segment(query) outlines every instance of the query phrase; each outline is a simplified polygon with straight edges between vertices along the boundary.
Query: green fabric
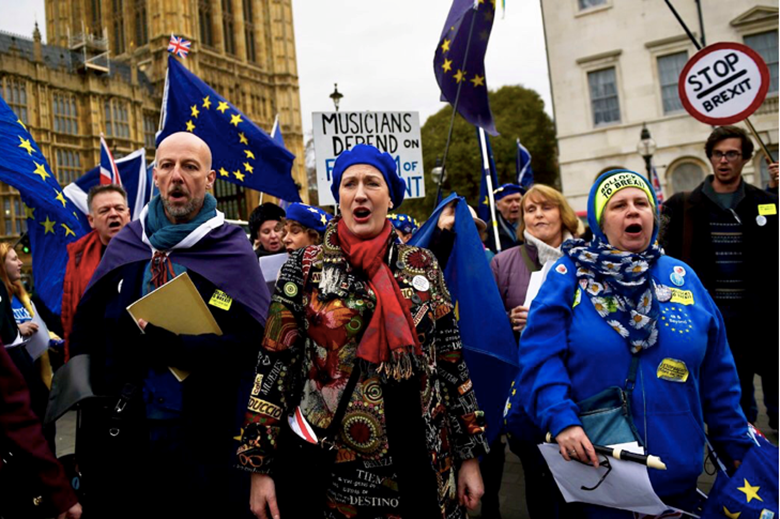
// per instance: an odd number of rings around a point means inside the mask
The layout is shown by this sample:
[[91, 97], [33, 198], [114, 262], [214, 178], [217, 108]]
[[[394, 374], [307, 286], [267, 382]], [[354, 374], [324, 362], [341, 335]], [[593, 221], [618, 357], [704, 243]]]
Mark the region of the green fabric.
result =
[[199, 226], [216, 215], [216, 200], [212, 195], [207, 193], [204, 199], [204, 203], [197, 216], [188, 223], [174, 224], [169, 221], [165, 214], [162, 201], [159, 195], [153, 198], [149, 204], [149, 208], [145, 223], [145, 232], [155, 250], [168, 250], [180, 242]]

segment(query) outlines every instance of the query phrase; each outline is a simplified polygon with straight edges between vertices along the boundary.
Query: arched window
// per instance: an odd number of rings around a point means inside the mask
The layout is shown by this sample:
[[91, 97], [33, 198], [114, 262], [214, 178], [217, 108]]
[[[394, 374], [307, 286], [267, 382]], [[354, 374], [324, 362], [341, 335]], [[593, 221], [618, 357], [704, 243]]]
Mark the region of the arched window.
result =
[[705, 165], [697, 159], [691, 158], [684, 158], [677, 161], [667, 169], [667, 186], [671, 186], [673, 193], [693, 190], [705, 179]]

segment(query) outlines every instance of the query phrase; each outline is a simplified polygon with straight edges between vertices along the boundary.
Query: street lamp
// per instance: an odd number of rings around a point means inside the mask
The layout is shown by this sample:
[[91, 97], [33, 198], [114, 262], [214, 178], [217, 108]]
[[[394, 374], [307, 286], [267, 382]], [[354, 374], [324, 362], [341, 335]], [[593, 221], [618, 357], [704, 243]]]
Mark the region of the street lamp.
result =
[[647, 178], [651, 179], [652, 158], [657, 148], [656, 142], [652, 138], [650, 132], [644, 122], [640, 135], [640, 140], [637, 146], [637, 152], [644, 158], [646, 167]]
[[344, 97], [343, 94], [340, 93], [337, 88], [337, 84], [334, 83], [334, 89], [333, 93], [329, 96], [333, 101], [335, 107], [335, 111], [338, 113], [340, 100]]

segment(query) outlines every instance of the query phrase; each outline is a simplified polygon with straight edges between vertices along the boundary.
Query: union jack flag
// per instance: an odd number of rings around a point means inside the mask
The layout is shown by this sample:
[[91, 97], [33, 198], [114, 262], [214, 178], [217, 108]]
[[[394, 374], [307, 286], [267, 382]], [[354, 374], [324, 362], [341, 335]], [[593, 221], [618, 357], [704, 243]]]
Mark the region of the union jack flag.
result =
[[169, 43], [168, 48], [169, 52], [177, 56], [182, 58], [186, 58], [190, 50], [191, 42], [183, 38], [174, 36], [172, 33]]
[[123, 185], [121, 179], [117, 165], [102, 133], [100, 135], [101, 150], [100, 169], [100, 185], [111, 184]]

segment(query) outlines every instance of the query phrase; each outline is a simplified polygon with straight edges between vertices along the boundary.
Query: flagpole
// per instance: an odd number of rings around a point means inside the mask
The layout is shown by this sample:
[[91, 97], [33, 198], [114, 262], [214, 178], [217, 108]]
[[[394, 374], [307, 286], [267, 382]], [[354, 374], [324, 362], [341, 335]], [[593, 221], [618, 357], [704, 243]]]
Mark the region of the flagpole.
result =
[[495, 201], [493, 192], [494, 188], [492, 184], [492, 176], [490, 170], [489, 158], [487, 150], [485, 133], [483, 128], [478, 129], [483, 160], [483, 172], [486, 176], [486, 182], [490, 207], [492, 224], [497, 253], [501, 252], [501, 246], [499, 236], [495, 207]]
[[[438, 185], [437, 195], [434, 201], [434, 209], [436, 208], [437, 202], [441, 196], [442, 187], [444, 176], [446, 172], [446, 161], [451, 141], [454, 126], [454, 122], [460, 97], [462, 85], [465, 80], [465, 77], [464, 80], [459, 82], [457, 89], [448, 131], [448, 135], [442, 160], [442, 177]], [[476, 13], [473, 13], [469, 29], [468, 37], [465, 49], [463, 62], [461, 70], [465, 70], [471, 41], [476, 18]]]

